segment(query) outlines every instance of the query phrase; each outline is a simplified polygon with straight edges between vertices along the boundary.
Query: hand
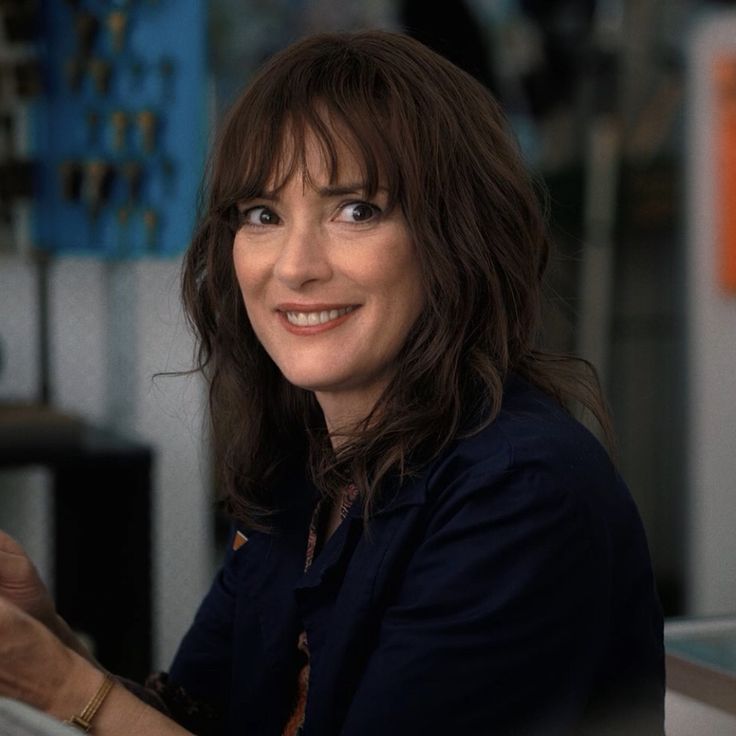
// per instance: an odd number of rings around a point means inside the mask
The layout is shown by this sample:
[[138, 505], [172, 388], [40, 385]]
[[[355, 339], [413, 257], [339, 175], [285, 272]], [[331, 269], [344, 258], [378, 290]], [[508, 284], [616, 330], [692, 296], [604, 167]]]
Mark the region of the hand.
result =
[[11, 602], [28, 614], [53, 630], [56, 622], [56, 613], [53, 601], [36, 568], [19, 543], [3, 531], [0, 531], [0, 596]]
[[[7, 600], [0, 598], [0, 696], [21, 701], [60, 720], [80, 714], [104, 681], [104, 673], [67, 647], [41, 623]], [[127, 736], [132, 733], [138, 736], [193, 736], [167, 717], [144, 703], [121, 686], [115, 685], [95, 717], [93, 732], [110, 736]]]
[[[23, 701], [27, 704], [61, 718], [70, 716], [77, 705], [76, 699], [82, 701], [90, 688], [88, 678], [83, 683], [85, 690], [77, 698], [69, 696], [69, 684], [79, 680], [77, 672], [80, 658], [65, 646], [45, 626], [10, 602], [0, 597], [0, 695]], [[71, 704], [64, 704], [64, 700], [72, 700]]]
[[83, 643], [77, 638], [66, 623], [56, 612], [55, 605], [35, 566], [19, 543], [6, 533], [0, 530], [0, 599], [5, 599], [44, 625], [68, 647], [93, 663], [94, 659]]

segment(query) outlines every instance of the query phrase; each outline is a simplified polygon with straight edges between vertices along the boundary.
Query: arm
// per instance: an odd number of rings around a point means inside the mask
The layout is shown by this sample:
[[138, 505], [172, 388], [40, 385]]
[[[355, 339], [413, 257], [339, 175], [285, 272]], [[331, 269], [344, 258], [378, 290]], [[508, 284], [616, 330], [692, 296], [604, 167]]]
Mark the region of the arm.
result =
[[91, 654], [70, 628], [64, 619], [57, 614], [54, 603], [35, 566], [20, 544], [6, 533], [0, 530], [0, 596], [13, 603], [48, 628], [63, 643], [69, 648], [92, 663], [96, 664]]
[[[102, 683], [105, 672], [56, 612], [53, 602], [30, 560], [17, 542], [0, 531], [0, 679], [0, 694], [20, 700], [59, 718], [68, 718], [81, 711]], [[181, 645], [172, 669], [175, 681], [161, 695], [172, 716], [197, 733], [215, 732], [219, 719], [212, 711], [224, 715], [229, 687], [230, 665], [230, 641], [234, 601], [233, 553], [230, 549], [225, 563], [198, 612], [194, 623]], [[131, 722], [140, 723], [139, 734], [165, 734], [188, 733], [171, 720], [144, 703], [141, 698], [155, 704], [159, 698], [133, 683], [122, 681], [113, 688], [95, 719], [95, 731], [99, 733], [130, 733]], [[219, 708], [197, 707], [198, 716], [192, 717], [181, 697], [182, 687], [195, 699], [218, 701]], [[106, 731], [98, 731], [98, 719]]]
[[[104, 674], [88, 660], [67, 647], [42, 624], [7, 600], [0, 598], [0, 694], [26, 703], [60, 720], [66, 720], [82, 711], [103, 682]], [[119, 685], [115, 685], [94, 718], [94, 731], [101, 736], [115, 736], [134, 733], [144, 736], [183, 736], [188, 733], [174, 722], [136, 698]]]

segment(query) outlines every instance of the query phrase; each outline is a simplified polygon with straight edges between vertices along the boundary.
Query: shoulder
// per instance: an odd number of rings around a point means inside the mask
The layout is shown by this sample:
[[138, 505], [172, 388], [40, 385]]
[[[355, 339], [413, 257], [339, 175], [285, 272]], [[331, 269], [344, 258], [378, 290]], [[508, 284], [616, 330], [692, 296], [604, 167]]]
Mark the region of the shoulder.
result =
[[501, 411], [492, 423], [474, 435], [460, 439], [430, 468], [426, 476], [425, 493], [430, 504], [436, 506], [464, 504], [471, 501], [478, 510], [485, 508], [490, 512], [501, 507], [540, 511], [545, 509], [558, 511], [563, 507], [580, 516], [607, 516], [613, 513], [635, 513], [628, 491], [603, 446], [589, 431], [546, 394], [521, 379], [513, 378], [508, 382]]
[[430, 485], [440, 477], [446, 480], [454, 474], [502, 474], [528, 467], [539, 472], [545, 471], [563, 475], [592, 472], [596, 475], [614, 475], [615, 471], [607, 452], [596, 438], [553, 399], [535, 387], [520, 379], [514, 378], [508, 382], [500, 412], [490, 424], [475, 434], [458, 439], [433, 465], [428, 474]]

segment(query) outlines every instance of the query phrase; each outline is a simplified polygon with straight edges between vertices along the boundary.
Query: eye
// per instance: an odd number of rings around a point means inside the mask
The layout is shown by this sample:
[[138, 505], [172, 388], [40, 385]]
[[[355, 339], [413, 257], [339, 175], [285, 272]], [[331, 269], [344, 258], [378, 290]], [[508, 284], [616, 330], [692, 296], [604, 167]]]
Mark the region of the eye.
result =
[[280, 223], [280, 219], [277, 214], [267, 207], [262, 205], [258, 205], [244, 209], [239, 211], [239, 221], [240, 225], [253, 226], [263, 226], [276, 225]]
[[380, 208], [375, 205], [361, 201], [356, 202], [351, 202], [342, 206], [337, 219], [343, 221], [357, 223], [361, 223], [376, 219], [381, 212]]

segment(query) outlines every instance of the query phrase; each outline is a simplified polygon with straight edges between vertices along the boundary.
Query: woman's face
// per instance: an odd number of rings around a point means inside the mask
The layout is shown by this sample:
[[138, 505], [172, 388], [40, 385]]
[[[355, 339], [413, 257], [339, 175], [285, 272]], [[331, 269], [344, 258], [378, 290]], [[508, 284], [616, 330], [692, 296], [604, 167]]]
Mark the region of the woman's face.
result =
[[387, 192], [381, 188], [373, 199], [366, 199], [360, 166], [346, 147], [338, 148], [340, 166], [338, 181], [330, 185], [328, 169], [315, 141], [308, 138], [305, 158], [310, 178], [297, 171], [279, 190], [262, 192], [260, 197], [239, 203], [240, 225], [234, 240], [234, 265], [248, 316], [259, 341], [291, 384], [316, 392], [330, 428], [337, 428], [341, 422], [363, 418], [371, 409], [395, 370], [395, 360], [424, 304], [419, 266], [405, 221], [399, 207], [386, 214]]

